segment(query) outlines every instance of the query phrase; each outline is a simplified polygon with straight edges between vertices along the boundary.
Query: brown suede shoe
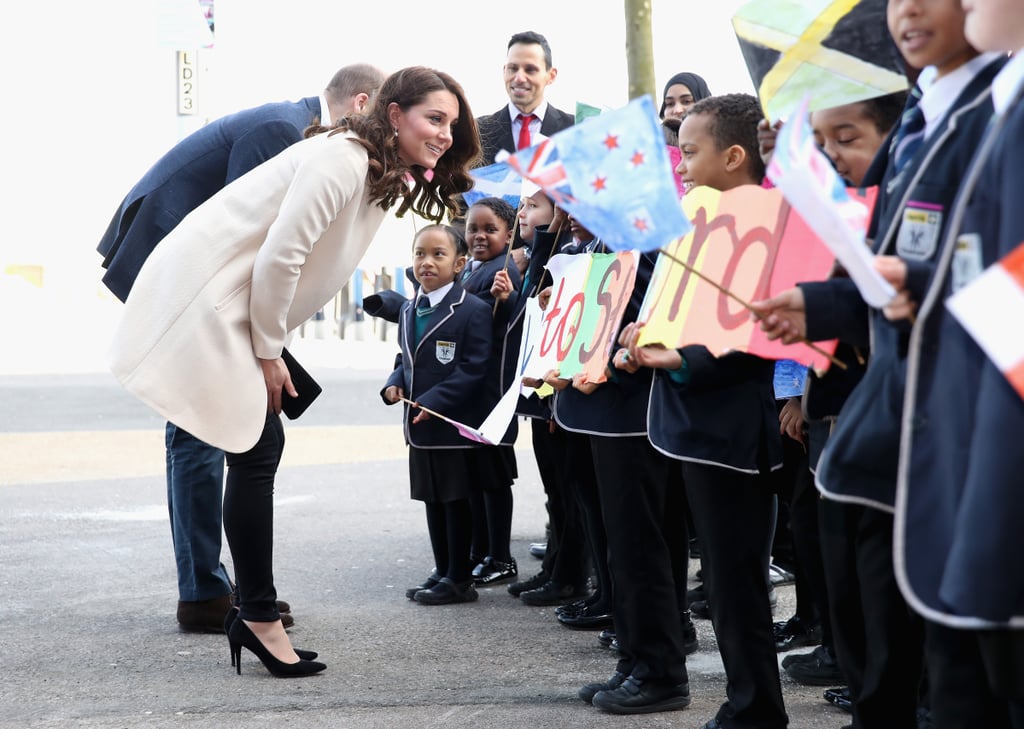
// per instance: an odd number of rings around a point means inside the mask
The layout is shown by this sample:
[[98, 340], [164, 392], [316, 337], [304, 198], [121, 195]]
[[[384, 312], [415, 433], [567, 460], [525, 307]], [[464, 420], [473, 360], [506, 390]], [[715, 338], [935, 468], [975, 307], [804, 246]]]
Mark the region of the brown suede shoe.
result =
[[[221, 597], [203, 601], [179, 601], [177, 609], [177, 620], [180, 631], [196, 633], [224, 633], [224, 620], [228, 610], [233, 608], [232, 594]], [[288, 629], [294, 625], [294, 619], [287, 611], [281, 611], [281, 618], [284, 629]], [[282, 601], [278, 601], [279, 611], [282, 604], [290, 609], [288, 605]]]
[[177, 608], [177, 621], [179, 625], [179, 629], [185, 632], [208, 633], [224, 633], [224, 620], [228, 610], [232, 609], [232, 602], [230, 594], [209, 600], [197, 601], [179, 601]]

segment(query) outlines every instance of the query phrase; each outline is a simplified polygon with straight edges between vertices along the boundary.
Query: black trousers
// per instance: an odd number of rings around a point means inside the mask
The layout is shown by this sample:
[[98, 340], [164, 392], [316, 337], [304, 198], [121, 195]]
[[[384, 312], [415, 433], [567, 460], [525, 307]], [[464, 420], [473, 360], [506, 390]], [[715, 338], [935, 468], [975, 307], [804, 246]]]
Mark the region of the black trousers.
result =
[[590, 436], [594, 463], [608, 546], [608, 562], [613, 584], [613, 615], [616, 635], [623, 657], [618, 664], [617, 670], [648, 682], [674, 685], [687, 682], [687, 677], [673, 561], [665, 531], [667, 522], [682, 522], [683, 514], [667, 515], [670, 461], [651, 446], [646, 436], [616, 437]]
[[551, 421], [531, 418], [533, 448], [546, 494], [551, 535], [549, 539], [543, 564], [543, 568], [553, 582], [560, 585], [585, 585], [589, 570], [589, 556], [580, 509], [574, 490], [575, 481], [567, 469], [565, 450], [566, 432]]
[[274, 483], [285, 441], [284, 431], [279, 415], [268, 413], [263, 431], [257, 443], [249, 451], [238, 454], [226, 453], [227, 473], [224, 493], [223, 524], [234, 566], [241, 619], [259, 622], [272, 622], [281, 618], [276, 603], [277, 596], [273, 573], [273, 505]]
[[595, 593], [588, 599], [595, 613], [612, 612], [614, 604], [614, 588], [608, 562], [608, 546], [602, 505], [595, 472], [590, 436], [582, 434], [565, 431], [564, 448], [565, 472], [571, 481], [568, 487], [576, 499], [584, 535], [597, 581]]
[[1024, 729], [1024, 630], [972, 630], [954, 629], [932, 621], [925, 621], [925, 649], [929, 683], [932, 726], [936, 729], [973, 729], [977, 727], [996, 729]]
[[923, 670], [924, 638], [923, 621], [909, 609], [897, 585], [893, 567], [893, 515], [876, 509], [822, 498], [819, 502], [819, 522], [834, 646], [839, 667], [849, 686], [853, 703], [854, 725], [860, 728], [915, 729]]
[[689, 504], [700, 539], [704, 582], [709, 596], [709, 610], [727, 677], [727, 699], [716, 716], [724, 726], [776, 729], [787, 725], [773, 632], [773, 621], [768, 593], [767, 576], [775, 514], [775, 496], [769, 476], [743, 473], [716, 466], [686, 462], [682, 468]]

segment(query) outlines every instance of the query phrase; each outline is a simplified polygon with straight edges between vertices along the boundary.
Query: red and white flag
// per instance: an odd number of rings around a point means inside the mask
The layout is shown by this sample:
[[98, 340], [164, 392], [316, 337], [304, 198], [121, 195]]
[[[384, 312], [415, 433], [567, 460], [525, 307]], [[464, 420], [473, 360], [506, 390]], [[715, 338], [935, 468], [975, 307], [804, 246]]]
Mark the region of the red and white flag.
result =
[[948, 299], [946, 305], [990, 359], [1007, 378], [1019, 395], [1024, 399], [1024, 339], [1019, 329], [1005, 326], [1008, 321], [1020, 321], [1024, 313], [1024, 242], [1010, 253]]

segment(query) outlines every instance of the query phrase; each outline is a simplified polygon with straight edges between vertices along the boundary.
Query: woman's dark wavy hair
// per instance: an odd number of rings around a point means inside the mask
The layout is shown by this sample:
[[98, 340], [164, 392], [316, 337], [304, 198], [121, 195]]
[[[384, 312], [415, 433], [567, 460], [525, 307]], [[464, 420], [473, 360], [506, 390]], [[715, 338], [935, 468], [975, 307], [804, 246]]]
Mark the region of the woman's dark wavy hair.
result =
[[[356, 142], [366, 148], [369, 157], [368, 188], [372, 199], [386, 211], [399, 202], [396, 214], [399, 218], [410, 210], [427, 219], [439, 223], [447, 213], [450, 218], [458, 214], [461, 194], [472, 188], [473, 182], [468, 171], [479, 162], [481, 151], [476, 122], [461, 86], [447, 73], [421, 66], [413, 66], [398, 71], [387, 77], [367, 111], [346, 116], [333, 128], [318, 126], [307, 128], [306, 137], [328, 131], [332, 134], [342, 131], [353, 131], [357, 136]], [[407, 165], [398, 158], [398, 142], [387, 115], [389, 105], [394, 102], [403, 112], [422, 102], [431, 92], [447, 90], [456, 97], [459, 107], [459, 116], [452, 128], [452, 145], [438, 161], [428, 178], [426, 169], [417, 165]]]

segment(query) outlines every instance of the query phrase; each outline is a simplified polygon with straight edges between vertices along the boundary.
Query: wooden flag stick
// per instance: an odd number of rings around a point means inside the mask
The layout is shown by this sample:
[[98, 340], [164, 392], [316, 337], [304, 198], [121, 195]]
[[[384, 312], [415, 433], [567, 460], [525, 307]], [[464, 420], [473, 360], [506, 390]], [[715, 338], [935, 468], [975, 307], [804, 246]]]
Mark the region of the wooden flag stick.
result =
[[[663, 248], [658, 248], [659, 252], [684, 268], [725, 295], [741, 305], [753, 314], [759, 320], [763, 317], [747, 302], [705, 275], [694, 267], [676, 257]], [[833, 364], [846, 371], [847, 365], [833, 355], [822, 349], [802, 336], [799, 340], [815, 352], [825, 357]]]
[[[503, 269], [507, 269], [512, 252], [515, 238], [519, 223], [518, 210], [517, 210], [512, 230], [512, 234], [508, 246], [503, 267]], [[496, 297], [492, 309], [492, 320], [496, 315], [500, 301]]]
[[414, 402], [404, 397], [399, 397], [399, 400], [404, 402], [446, 422], [452, 422], [450, 419], [436, 412]]

